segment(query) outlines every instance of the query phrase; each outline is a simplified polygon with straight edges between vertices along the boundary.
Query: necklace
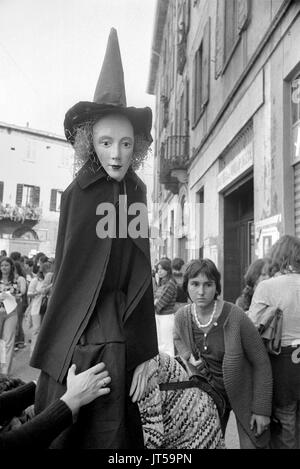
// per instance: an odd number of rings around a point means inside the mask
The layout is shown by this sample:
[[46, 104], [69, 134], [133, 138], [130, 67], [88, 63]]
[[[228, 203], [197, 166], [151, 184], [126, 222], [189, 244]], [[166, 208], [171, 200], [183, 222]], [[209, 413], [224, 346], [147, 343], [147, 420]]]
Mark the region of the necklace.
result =
[[215, 300], [213, 310], [209, 320], [206, 324], [201, 324], [198, 318], [196, 311], [196, 306], [195, 302], [192, 306], [192, 313], [197, 326], [201, 329], [201, 328], [205, 328], [209, 326], [212, 322], [216, 311], [217, 302]]

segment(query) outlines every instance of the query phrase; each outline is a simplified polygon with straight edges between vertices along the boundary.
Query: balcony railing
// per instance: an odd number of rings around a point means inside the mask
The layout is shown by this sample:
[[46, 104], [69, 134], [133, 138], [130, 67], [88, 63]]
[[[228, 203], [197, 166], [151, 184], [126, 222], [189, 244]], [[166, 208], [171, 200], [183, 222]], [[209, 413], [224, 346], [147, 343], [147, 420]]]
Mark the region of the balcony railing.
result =
[[40, 207], [34, 207], [29, 205], [25, 206], [20, 206], [0, 203], [0, 220], [8, 220], [20, 223], [28, 222], [38, 222], [41, 217], [42, 211]]
[[171, 136], [167, 138], [167, 143], [165, 149], [165, 154], [164, 158], [168, 163], [170, 169], [185, 169], [187, 163], [189, 159], [189, 136]]
[[[166, 189], [170, 190], [174, 193], [177, 193], [178, 189], [178, 180], [175, 175], [176, 170], [186, 170], [189, 159], [189, 136], [171, 136], [167, 138], [166, 142], [162, 144], [160, 154], [160, 183], [165, 185]], [[172, 175], [172, 171], [174, 172]]]

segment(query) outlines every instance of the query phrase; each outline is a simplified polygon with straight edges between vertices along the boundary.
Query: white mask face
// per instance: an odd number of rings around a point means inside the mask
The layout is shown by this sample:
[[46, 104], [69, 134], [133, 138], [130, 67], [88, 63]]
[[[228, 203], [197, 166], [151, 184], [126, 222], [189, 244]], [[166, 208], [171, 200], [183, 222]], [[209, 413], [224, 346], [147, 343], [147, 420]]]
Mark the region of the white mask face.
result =
[[118, 181], [122, 180], [126, 174], [131, 162], [134, 144], [134, 134], [133, 127], [129, 120], [124, 116], [119, 114], [112, 114], [102, 118], [93, 125], [93, 142], [95, 151], [101, 164], [110, 177]]

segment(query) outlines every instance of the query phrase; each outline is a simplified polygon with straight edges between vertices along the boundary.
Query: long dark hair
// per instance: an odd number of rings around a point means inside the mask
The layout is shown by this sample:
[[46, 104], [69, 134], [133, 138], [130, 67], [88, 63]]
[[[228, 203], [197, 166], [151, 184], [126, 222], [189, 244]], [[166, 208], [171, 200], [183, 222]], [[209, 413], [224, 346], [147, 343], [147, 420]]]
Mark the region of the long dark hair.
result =
[[166, 258], [163, 258], [157, 263], [156, 268], [157, 270], [159, 265], [167, 272], [167, 276], [164, 278], [167, 280], [162, 279], [160, 279], [159, 280], [159, 284], [163, 283], [162, 282], [162, 280], [164, 281], [168, 281], [168, 280], [173, 279], [172, 269], [170, 260]]
[[24, 277], [25, 278], [26, 278], [26, 274], [21, 263], [22, 262], [16, 261], [14, 263], [16, 273], [20, 276]]
[[[5, 262], [9, 263], [11, 267], [10, 272], [8, 277], [8, 281], [12, 283], [14, 283], [15, 277], [15, 267], [14, 263], [12, 259], [8, 257], [5, 257], [1, 259], [0, 263], [0, 267], [3, 262]], [[0, 268], [0, 280], [2, 280], [2, 272]]]
[[265, 265], [270, 263], [270, 258], [261, 258], [263, 259], [258, 259], [251, 263], [244, 277], [245, 282], [245, 286], [242, 292], [243, 308], [245, 311], [249, 309], [252, 299], [254, 292], [255, 287]]

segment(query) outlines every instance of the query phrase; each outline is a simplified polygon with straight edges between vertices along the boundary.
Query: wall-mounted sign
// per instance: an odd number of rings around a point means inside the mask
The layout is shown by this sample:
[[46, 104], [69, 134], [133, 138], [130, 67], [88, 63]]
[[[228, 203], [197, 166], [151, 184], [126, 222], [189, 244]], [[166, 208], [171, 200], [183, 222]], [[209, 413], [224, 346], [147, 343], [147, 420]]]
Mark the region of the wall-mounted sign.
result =
[[293, 142], [292, 149], [292, 164], [296, 162], [300, 161], [300, 120], [298, 123], [293, 126], [292, 133], [292, 138]]
[[219, 192], [223, 190], [244, 174], [246, 172], [253, 166], [253, 142], [250, 142], [233, 160], [229, 162], [225, 168], [218, 174], [217, 179], [217, 187]]

